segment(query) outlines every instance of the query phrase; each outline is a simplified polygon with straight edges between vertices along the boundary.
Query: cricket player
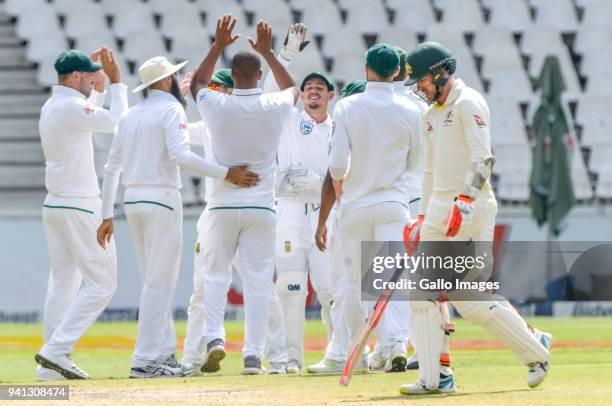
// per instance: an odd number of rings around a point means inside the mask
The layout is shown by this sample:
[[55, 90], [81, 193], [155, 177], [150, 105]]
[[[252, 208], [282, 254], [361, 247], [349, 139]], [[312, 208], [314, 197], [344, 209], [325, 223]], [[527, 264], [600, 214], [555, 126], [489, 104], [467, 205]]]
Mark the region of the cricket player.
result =
[[[276, 288], [281, 304], [288, 360], [286, 370], [290, 373], [299, 373], [304, 365], [303, 342], [306, 298], [308, 293], [308, 280], [309, 276], [321, 306], [321, 317], [327, 329], [328, 344], [324, 358], [320, 363], [308, 367], [309, 372], [316, 373], [340, 372], [347, 355], [348, 337], [339, 305], [343, 273], [340, 266], [334, 266], [334, 258], [327, 252], [318, 251], [314, 243], [322, 184], [327, 170], [328, 147], [333, 123], [328, 111], [328, 105], [335, 95], [334, 83], [324, 73], [312, 72], [304, 77], [300, 86], [300, 97], [304, 104], [304, 111], [292, 108], [282, 134], [278, 157], [278, 170], [276, 182], [277, 212], [278, 216], [275, 254], [276, 272]], [[299, 23], [291, 26], [284, 45], [277, 58], [286, 67], [305, 46], [306, 27]], [[286, 345], [274, 339], [283, 336], [271, 328], [268, 348], [282, 348]], [[276, 91], [278, 87], [272, 75], [268, 75], [264, 84], [264, 92]], [[333, 214], [327, 224], [331, 229]]]
[[244, 287], [245, 309], [245, 345], [243, 350], [245, 374], [261, 374], [267, 328], [269, 312], [269, 299], [274, 269], [274, 245], [276, 217], [273, 207], [276, 161], [282, 128], [299, 94], [295, 81], [283, 65], [279, 63], [272, 49], [272, 29], [266, 22], [258, 21], [256, 39], [247, 38], [252, 47], [269, 65], [282, 92], [263, 94], [256, 84], [262, 75], [260, 58], [254, 53], [247, 51], [237, 52], [232, 61], [232, 76], [235, 86], [231, 96], [207, 88], [217, 61], [224, 49], [240, 37], [232, 32], [237, 20], [228, 14], [217, 20], [215, 41], [192, 79], [191, 90], [202, 119], [206, 123], [211, 139], [211, 152], [216, 162], [227, 165], [248, 164], [261, 178], [259, 185], [248, 190], [238, 189], [224, 182], [215, 180], [204, 223], [202, 252], [203, 260], [204, 334], [207, 350], [203, 369], [218, 370], [220, 361], [225, 357], [223, 321], [231, 275], [230, 266], [234, 255], [239, 251]]
[[[201, 247], [205, 243], [203, 234], [206, 211], [203, 211], [198, 220], [197, 226], [198, 234], [195, 247], [193, 285], [193, 292], [189, 302], [186, 335], [184, 343], [184, 355], [181, 361], [184, 364], [192, 364], [194, 368], [193, 375], [200, 375], [202, 371], [208, 373], [218, 371], [209, 369], [211, 362], [202, 370], [204, 362], [204, 350], [206, 343], [203, 336], [204, 318], [203, 281], [203, 258]], [[275, 338], [267, 340], [265, 352], [271, 367], [266, 370], [267, 374], [285, 373], [288, 359], [285, 346], [284, 328], [278, 295], [272, 290], [273, 294], [270, 298], [270, 315], [269, 324], [270, 334]], [[212, 160], [209, 134], [204, 122], [200, 121], [188, 124], [188, 128], [191, 145], [199, 145], [203, 147], [205, 159]], [[216, 70], [208, 85], [209, 89], [219, 91], [229, 95], [233, 92], [234, 85], [230, 69], [224, 68]], [[181, 92], [184, 96], [188, 90], [195, 70], [192, 70], [181, 82]], [[209, 201], [213, 186], [210, 178], [205, 178], [205, 200]], [[241, 270], [239, 254], [235, 254], [232, 265], [240, 275]], [[275, 345], [269, 345], [273, 341]]]
[[[106, 250], [95, 244], [95, 231], [101, 219], [98, 179], [94, 167], [92, 131], [111, 133], [123, 112], [127, 110], [126, 86], [122, 84], [119, 66], [109, 48], [103, 47], [90, 57], [79, 50], [68, 50], [59, 55], [54, 66], [58, 76], [58, 85], [54, 85], [51, 96], [42, 107], [39, 125], [42, 146], [46, 162], [45, 182], [48, 193], [43, 206], [43, 221], [51, 266], [44, 312], [44, 345], [34, 359], [39, 365], [37, 372], [40, 380], [69, 379], [85, 379], [90, 377], [71, 360], [70, 354], [76, 342], [87, 330], [111, 300], [116, 288], [116, 255], [114, 241], [110, 241]], [[110, 80], [111, 103], [110, 110], [103, 109], [105, 76]]]
[[[363, 93], [344, 98], [336, 106], [334, 111], [335, 133], [332, 138], [328, 169], [334, 181], [343, 180], [342, 195], [340, 202], [340, 230], [346, 268], [346, 277], [343, 297], [344, 317], [348, 325], [351, 340], [358, 334], [367, 317], [367, 311], [361, 306], [361, 241], [399, 241], [410, 215], [406, 202], [408, 198], [402, 183], [402, 176], [405, 171], [414, 169], [418, 162], [421, 121], [420, 112], [416, 107], [394, 92], [393, 79], [398, 75], [400, 59], [396, 49], [390, 45], [380, 43], [371, 47], [366, 54], [366, 87]], [[393, 370], [406, 370], [406, 344], [398, 331], [388, 331], [378, 330], [379, 340], [384, 343], [395, 341], [391, 352], [398, 355], [396, 365], [392, 365]], [[326, 248], [327, 231], [326, 222], [331, 204], [325, 203], [321, 209], [316, 237], [317, 244], [321, 250]], [[368, 357], [365, 351], [355, 371], [368, 372]], [[322, 202], [333, 202], [334, 196], [333, 188], [324, 187]], [[389, 306], [406, 304], [399, 302], [390, 302]]]
[[182, 203], [179, 191], [180, 181], [179, 166], [200, 175], [223, 179], [240, 186], [250, 186], [256, 184], [258, 178], [256, 174], [246, 171], [244, 165], [227, 167], [205, 161], [190, 150], [188, 143], [187, 122], [183, 108], [179, 101], [180, 96], [176, 74], [187, 62], [172, 65], [165, 57], [158, 56], [148, 60], [138, 69], [143, 83], [132, 92], [149, 89], [150, 94], [147, 99], [133, 107], [121, 120], [115, 134], [105, 169], [102, 199], [103, 221], [98, 230], [98, 241], [103, 247], [113, 234], [113, 209], [120, 173], [123, 172], [122, 181], [125, 187], [124, 207], [139, 262], [139, 269], [143, 285], [140, 302], [137, 339], [130, 374], [130, 378], [153, 378], [169, 376], [179, 376], [189, 373], [190, 366], [180, 364], [176, 359], [176, 337], [172, 315], [172, 304], [180, 267], [180, 258], [182, 250]]
[[[433, 106], [426, 113], [423, 120], [424, 138], [424, 175], [419, 219], [412, 234], [416, 240], [420, 232], [421, 241], [457, 241], [492, 242], [497, 205], [489, 180], [494, 160], [491, 150], [489, 109], [485, 100], [479, 93], [465, 85], [461, 79], [453, 77], [457, 62], [448, 49], [435, 42], [427, 42], [418, 45], [407, 57], [407, 66], [410, 77], [405, 85], [414, 85]], [[538, 386], [544, 379], [548, 370], [549, 351], [530, 331], [525, 322], [504, 298], [494, 298], [483, 291], [480, 300], [453, 301], [453, 305], [464, 318], [483, 327], [500, 339], [528, 368], [528, 387]], [[416, 384], [404, 385], [399, 389], [402, 394], [446, 393], [456, 391], [452, 369], [440, 365], [443, 341], [442, 319], [439, 308], [432, 301], [411, 301], [412, 315], [412, 336], [418, 350], [419, 380]]]

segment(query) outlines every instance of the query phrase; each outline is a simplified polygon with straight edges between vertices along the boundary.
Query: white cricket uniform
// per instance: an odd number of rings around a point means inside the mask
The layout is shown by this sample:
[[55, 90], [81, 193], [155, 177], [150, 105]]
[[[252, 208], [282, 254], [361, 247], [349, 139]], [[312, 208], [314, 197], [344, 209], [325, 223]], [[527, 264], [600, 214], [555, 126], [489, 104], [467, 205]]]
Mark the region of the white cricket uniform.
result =
[[[183, 350], [184, 354], [182, 362], [200, 366], [204, 361], [203, 354], [207, 345], [203, 336], [204, 320], [203, 279], [204, 259], [200, 249], [204, 243], [204, 223], [207, 211], [203, 211], [198, 219], [197, 228], [197, 237], [194, 258], [193, 291], [189, 303], [187, 324]], [[271, 362], [288, 362], [288, 357], [285, 348], [285, 339], [280, 301], [274, 289], [270, 298], [269, 338], [266, 344], [266, 357]], [[205, 159], [212, 160], [210, 149], [210, 136], [204, 122], [200, 121], [188, 124], [190, 144], [202, 146]], [[212, 186], [212, 179], [207, 177], [205, 181], [205, 200], [209, 202]], [[239, 275], [242, 275], [239, 255], [235, 254], [232, 265]]]
[[223, 181], [214, 181], [206, 211], [206, 215], [202, 232], [205, 243], [202, 248], [203, 259], [204, 335], [206, 342], [219, 338], [224, 339], [223, 320], [229, 286], [231, 281], [230, 265], [235, 254], [239, 252], [244, 286], [245, 310], [245, 337], [244, 356], [263, 358], [267, 329], [262, 327], [268, 324], [270, 290], [274, 271], [274, 246], [276, 215], [273, 208], [276, 159], [283, 125], [294, 104], [293, 96], [289, 91], [265, 94], [259, 89], [234, 89], [232, 96], [206, 89], [201, 89], [196, 98], [198, 110], [208, 129], [211, 139], [211, 151], [215, 161], [223, 165], [247, 164], [249, 169], [259, 174], [261, 183], [251, 188], [240, 188]]
[[112, 132], [121, 115], [127, 108], [126, 85], [114, 84], [109, 87], [112, 96], [110, 110], [101, 109], [105, 94], [93, 91], [89, 99], [75, 89], [59, 85], [53, 86], [52, 94], [42, 107], [39, 124], [39, 130], [46, 163], [45, 183], [48, 192], [43, 209], [43, 221], [49, 254], [50, 272], [44, 315], [45, 324], [43, 354], [59, 356], [69, 354], [80, 337], [90, 326], [109, 303], [116, 289], [116, 254], [114, 241], [109, 242], [106, 251], [97, 244], [96, 232], [101, 220], [98, 180], [94, 166], [92, 132]]
[[[445, 237], [448, 215], [452, 207], [454, 197], [464, 192], [467, 174], [472, 170], [472, 165], [491, 157], [490, 118], [488, 105], [482, 96], [475, 90], [466, 86], [461, 79], [456, 79], [443, 106], [434, 105], [426, 113], [423, 120], [424, 136], [424, 162], [423, 197], [420, 212], [426, 215], [421, 231], [421, 241], [457, 241], [492, 242], [497, 208], [496, 200], [490, 184], [486, 182], [474, 202], [474, 220], [468, 228], [461, 228], [456, 237]], [[453, 305], [464, 318], [483, 327], [503, 341], [523, 363], [542, 362], [548, 359], [548, 352], [529, 330], [523, 319], [504, 303], [493, 299], [485, 292], [480, 301], [453, 301]], [[442, 350], [442, 339], [441, 320], [439, 312], [431, 302], [411, 301], [413, 338], [418, 349], [419, 371], [420, 378], [428, 388], [438, 388], [440, 372], [439, 356]]]
[[[407, 103], [404, 96], [395, 94], [392, 83], [368, 82], [363, 93], [344, 98], [336, 106], [334, 111], [335, 133], [332, 138], [329, 170], [334, 179], [344, 178], [343, 192], [340, 209], [340, 230], [347, 272], [343, 300], [344, 314], [349, 330], [350, 337], [355, 338], [368, 315], [361, 306], [361, 241], [401, 241], [404, 227], [411, 215], [405, 203], [408, 198], [403, 182], [403, 173], [412, 170], [417, 166], [420, 149], [421, 114], [413, 103]], [[380, 341], [384, 345], [405, 340], [405, 331], [398, 329], [389, 330], [385, 326], [394, 324], [382, 321], [377, 333]], [[389, 307], [408, 305], [398, 301], [390, 301]]]
[[156, 362], [162, 362], [176, 352], [176, 337], [172, 315], [172, 304], [180, 267], [180, 258], [182, 250], [182, 200], [178, 189], [181, 187], [179, 166], [199, 175], [223, 179], [227, 173], [227, 168], [205, 161], [190, 150], [188, 142], [187, 123], [183, 108], [171, 93], [152, 89], [148, 98], [130, 109], [120, 122], [117, 128], [106, 165], [102, 197], [104, 218], [112, 217], [119, 176], [122, 171], [122, 182], [125, 187], [124, 206], [139, 263], [139, 270], [143, 285], [140, 302], [137, 339], [132, 361], [133, 368], [146, 366]]

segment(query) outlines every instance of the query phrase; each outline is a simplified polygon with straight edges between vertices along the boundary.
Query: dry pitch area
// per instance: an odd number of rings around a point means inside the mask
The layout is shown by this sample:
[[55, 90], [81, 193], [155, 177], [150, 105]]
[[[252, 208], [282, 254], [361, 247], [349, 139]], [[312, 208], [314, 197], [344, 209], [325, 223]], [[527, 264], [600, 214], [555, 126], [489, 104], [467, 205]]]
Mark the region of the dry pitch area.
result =
[[[532, 324], [555, 335], [549, 376], [540, 388], [530, 390], [526, 384], [526, 369], [494, 339], [478, 328], [457, 319], [457, 333], [452, 337], [453, 361], [458, 388], [458, 394], [426, 397], [409, 397], [398, 394], [399, 385], [416, 381], [416, 371], [397, 374], [376, 373], [355, 377], [349, 387], [338, 386], [338, 376], [241, 376], [242, 362], [239, 351], [242, 328], [241, 323], [227, 323], [229, 349], [234, 349], [223, 363], [221, 373], [202, 377], [147, 380], [126, 380], [129, 369], [130, 357], [136, 331], [136, 323], [97, 323], [79, 343], [73, 355], [78, 364], [90, 373], [94, 379], [70, 383], [70, 401], [52, 404], [97, 405], [152, 405], [239, 404], [270, 405], [367, 405], [376, 403], [382, 405], [408, 404], [423, 405], [567, 405], [609, 405], [612, 398], [612, 318], [538, 318], [529, 320]], [[27, 383], [35, 380], [33, 356], [41, 343], [42, 325], [0, 324], [0, 383]], [[317, 362], [321, 357], [324, 331], [320, 322], [309, 322], [307, 328], [307, 363]], [[185, 331], [185, 323], [176, 323], [180, 341]], [[50, 404], [42, 401], [18, 401], [9, 404]]]

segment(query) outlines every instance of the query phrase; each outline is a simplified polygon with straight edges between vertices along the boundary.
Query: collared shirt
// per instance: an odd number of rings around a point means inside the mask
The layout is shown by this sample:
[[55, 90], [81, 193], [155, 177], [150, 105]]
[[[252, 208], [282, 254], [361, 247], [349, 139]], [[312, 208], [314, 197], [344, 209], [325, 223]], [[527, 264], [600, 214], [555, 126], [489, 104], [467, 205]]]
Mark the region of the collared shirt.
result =
[[[422, 194], [423, 170], [422, 165], [423, 147], [422, 132], [419, 132], [419, 134], [421, 149], [418, 162], [416, 166], [413, 170], [405, 172], [403, 176], [403, 181], [405, 189], [411, 202], [416, 201], [421, 198]], [[429, 108], [428, 104], [417, 96], [409, 87], [404, 85], [404, 81], [393, 82], [395, 93], [406, 97], [407, 102], [413, 104], [419, 111], [423, 115]], [[415, 213], [410, 213], [414, 215]]]
[[[424, 173], [433, 173], [433, 192], [450, 192], [461, 193], [464, 188], [467, 174], [471, 171], [472, 162], [478, 163], [492, 156], [491, 149], [489, 108], [484, 98], [475, 90], [466, 86], [461, 79], [456, 79], [443, 106], [435, 104], [426, 112], [423, 122], [424, 134]], [[490, 189], [488, 182], [483, 189]]]
[[405, 202], [408, 198], [402, 184], [403, 173], [414, 169], [417, 165], [420, 148], [421, 114], [414, 104], [407, 103], [404, 96], [397, 95], [394, 91], [392, 83], [368, 82], [364, 93], [347, 97], [337, 103], [334, 110], [333, 117], [336, 127], [332, 137], [329, 164], [330, 173], [335, 180], [345, 177], [341, 203], [342, 207], [353, 207], [369, 205], [385, 201]]
[[328, 157], [330, 137], [333, 126], [333, 122], [329, 114], [324, 122], [318, 123], [305, 111], [300, 111], [294, 108], [291, 114], [291, 118], [286, 123], [281, 140], [278, 156], [278, 164], [280, 168], [287, 167], [292, 165], [301, 164], [314, 171], [321, 179], [325, 177], [328, 167]]
[[172, 94], [158, 90], [151, 90], [149, 97], [131, 108], [120, 121], [117, 127], [105, 169], [105, 176], [102, 197], [102, 218], [112, 217], [112, 209], [115, 198], [119, 173], [123, 171], [122, 182], [126, 187], [140, 186], [149, 187], [149, 186], [175, 188], [181, 188], [179, 166], [202, 176], [209, 176], [223, 179], [227, 173], [227, 168], [206, 161], [190, 150], [186, 116], [183, 108]]
[[100, 191], [94, 165], [94, 157], [92, 139], [92, 132], [112, 132], [123, 112], [127, 110], [127, 87], [122, 84], [112, 84], [110, 88], [111, 96], [110, 110], [98, 107], [103, 101], [103, 94], [93, 92], [89, 99], [75, 89], [61, 85], [54, 85], [51, 96], [42, 107], [39, 123], [39, 131], [46, 163], [45, 182], [48, 192], [58, 196], [73, 197], [91, 197], [100, 195]]
[[205, 88], [199, 91], [196, 98], [198, 110], [208, 129], [211, 139], [211, 151], [215, 161], [224, 166], [230, 166], [244, 164], [248, 165], [248, 169], [259, 174], [261, 183], [251, 188], [240, 188], [226, 181], [214, 180], [209, 204], [211, 207], [220, 206], [254, 205], [272, 207], [274, 195], [274, 185], [276, 169], [276, 159], [283, 126], [289, 116], [294, 103], [293, 93], [287, 91], [263, 94], [261, 89], [234, 89], [232, 94], [228, 95]]

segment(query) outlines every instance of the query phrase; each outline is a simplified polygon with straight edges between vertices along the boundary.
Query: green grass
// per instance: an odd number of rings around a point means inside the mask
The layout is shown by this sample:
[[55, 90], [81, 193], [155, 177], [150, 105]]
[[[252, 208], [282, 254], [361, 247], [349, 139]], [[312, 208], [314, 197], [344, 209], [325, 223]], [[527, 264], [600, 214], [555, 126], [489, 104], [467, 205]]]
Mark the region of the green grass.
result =
[[[538, 404], [569, 405], [579, 401], [589, 406], [608, 404], [612, 396], [612, 320], [608, 318], [537, 318], [529, 321], [541, 329], [551, 332], [555, 338], [551, 360], [551, 373], [541, 387], [533, 390], [526, 387], [526, 369], [507, 350], [490, 346], [492, 337], [479, 328], [457, 319], [457, 330], [452, 339], [461, 349], [453, 349], [453, 364], [459, 392], [451, 396], [409, 397], [398, 395], [400, 384], [416, 382], [416, 371], [397, 374], [377, 373], [354, 377], [350, 387], [338, 386], [338, 376], [241, 376], [242, 362], [240, 353], [231, 351], [223, 363], [221, 373], [202, 377], [155, 380], [128, 380], [131, 351], [136, 332], [136, 323], [96, 323], [79, 343], [73, 354], [76, 362], [96, 379], [70, 383], [71, 403], [92, 405], [105, 404], [245, 404], [285, 404], [308, 405], [337, 404], [411, 404], [512, 405]], [[42, 325], [0, 324], [0, 383], [27, 383], [35, 380], [35, 365], [33, 358], [41, 342]], [[309, 321], [306, 330], [306, 340], [319, 340], [325, 329], [319, 321]], [[228, 339], [241, 339], [242, 323], [226, 323]], [[321, 351], [307, 351], [306, 364], [316, 362], [323, 356]], [[185, 324], [177, 321], [177, 334], [182, 337], [185, 331]], [[462, 344], [471, 344], [469, 350]]]

